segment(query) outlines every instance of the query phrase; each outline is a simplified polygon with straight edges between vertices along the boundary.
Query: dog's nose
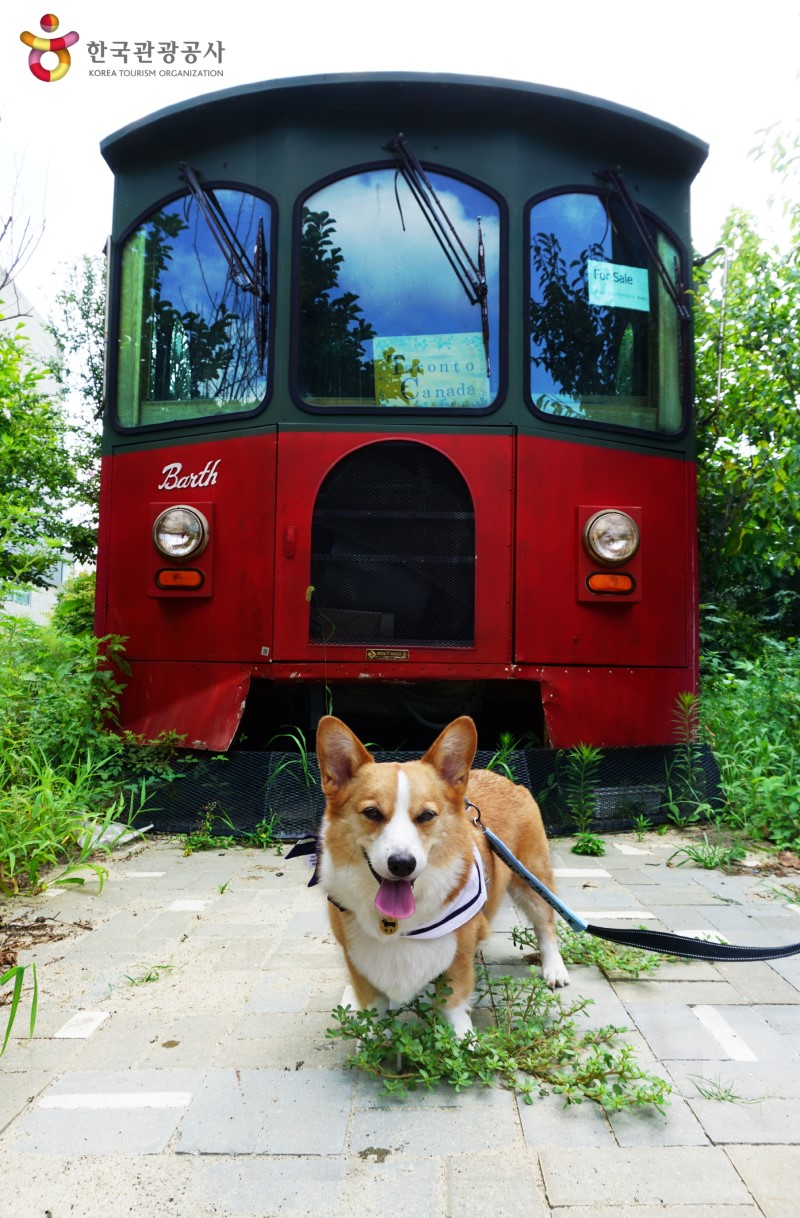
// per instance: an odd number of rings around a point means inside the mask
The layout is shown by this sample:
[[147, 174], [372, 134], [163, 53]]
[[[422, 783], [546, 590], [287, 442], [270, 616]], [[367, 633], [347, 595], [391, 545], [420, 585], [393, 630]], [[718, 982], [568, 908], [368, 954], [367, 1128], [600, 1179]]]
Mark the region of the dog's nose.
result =
[[408, 876], [415, 870], [416, 864], [416, 860], [413, 855], [406, 853], [397, 853], [390, 856], [387, 861], [388, 868], [391, 874], [398, 878], [404, 878]]

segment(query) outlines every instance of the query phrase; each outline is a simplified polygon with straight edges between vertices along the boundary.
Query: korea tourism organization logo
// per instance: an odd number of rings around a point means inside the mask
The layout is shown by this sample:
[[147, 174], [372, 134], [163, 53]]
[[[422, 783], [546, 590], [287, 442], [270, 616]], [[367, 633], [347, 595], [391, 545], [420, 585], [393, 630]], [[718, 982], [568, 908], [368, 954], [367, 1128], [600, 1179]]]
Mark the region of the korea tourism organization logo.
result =
[[[69, 49], [80, 41], [89, 61], [88, 76], [102, 78], [159, 77], [220, 77], [224, 75], [221, 65], [226, 48], [220, 40], [177, 39], [169, 28], [158, 32], [174, 35], [167, 38], [144, 38], [140, 40], [112, 40], [91, 35], [82, 37], [75, 31], [56, 37], [60, 22], [54, 13], [46, 13], [39, 21], [44, 36], [25, 30], [20, 33], [20, 41], [29, 48], [28, 65], [30, 72], [37, 80], [47, 83], [62, 80], [73, 66]], [[84, 57], [83, 71], [87, 72]]]
[[[28, 60], [29, 71], [39, 80], [48, 83], [63, 79], [70, 70], [71, 62], [69, 48], [79, 41], [79, 34], [73, 31], [58, 37], [42, 37], [24, 30], [20, 35], [21, 42], [31, 48]], [[55, 34], [59, 27], [59, 19], [54, 13], [46, 13], [40, 20], [41, 29], [47, 35]], [[58, 66], [52, 67], [45, 66], [43, 59], [45, 54], [55, 54]]]

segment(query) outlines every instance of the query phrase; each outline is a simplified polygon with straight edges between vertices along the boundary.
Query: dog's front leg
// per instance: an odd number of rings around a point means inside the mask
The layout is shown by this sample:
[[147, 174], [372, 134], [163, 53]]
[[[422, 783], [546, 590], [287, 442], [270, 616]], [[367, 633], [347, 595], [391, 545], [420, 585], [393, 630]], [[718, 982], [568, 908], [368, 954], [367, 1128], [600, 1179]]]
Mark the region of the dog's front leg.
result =
[[360, 1010], [375, 1009], [381, 1017], [386, 1014], [389, 1008], [389, 999], [372, 985], [355, 967], [347, 957], [346, 959], [351, 985], [346, 988], [343, 1005], [349, 1005], [349, 995], [347, 991], [351, 991], [355, 1001], [354, 1005]]
[[569, 984], [568, 974], [560, 952], [553, 909], [539, 897], [515, 879], [511, 884], [510, 892], [514, 905], [532, 924], [536, 935], [541, 961], [542, 977], [551, 989], [561, 988]]
[[474, 956], [478, 936], [470, 936], [468, 943], [460, 944], [452, 964], [442, 978], [451, 991], [446, 1000], [444, 1011], [445, 1016], [454, 1029], [456, 1036], [460, 1039], [466, 1036], [474, 1030], [471, 1015], [474, 986]]

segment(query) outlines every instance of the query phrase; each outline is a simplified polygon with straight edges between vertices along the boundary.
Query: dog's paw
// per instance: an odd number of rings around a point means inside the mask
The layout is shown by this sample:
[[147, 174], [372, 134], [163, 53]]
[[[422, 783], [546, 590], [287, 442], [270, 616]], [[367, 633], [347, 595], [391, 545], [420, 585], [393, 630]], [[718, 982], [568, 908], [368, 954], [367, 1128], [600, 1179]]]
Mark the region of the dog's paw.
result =
[[453, 1028], [458, 1039], [462, 1039], [470, 1034], [474, 1031], [473, 1025], [470, 1014], [470, 1007], [466, 1002], [457, 1007], [444, 1009], [446, 1017]]
[[553, 956], [542, 960], [542, 974], [543, 978], [550, 989], [557, 989], [565, 987], [569, 984], [569, 978], [568, 973], [560, 954], [557, 953]]

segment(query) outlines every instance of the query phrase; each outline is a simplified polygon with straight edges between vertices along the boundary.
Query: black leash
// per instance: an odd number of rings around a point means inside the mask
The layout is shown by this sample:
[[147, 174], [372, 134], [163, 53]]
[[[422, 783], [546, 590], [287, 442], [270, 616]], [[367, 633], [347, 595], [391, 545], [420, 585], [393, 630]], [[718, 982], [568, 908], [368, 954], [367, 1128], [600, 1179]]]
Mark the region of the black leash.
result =
[[701, 940], [668, 932], [641, 930], [628, 930], [596, 926], [588, 923], [571, 910], [521, 863], [501, 840], [482, 823], [479, 809], [467, 799], [466, 806], [474, 811], [473, 824], [482, 830], [490, 848], [516, 874], [557, 912], [576, 933], [584, 933], [619, 944], [664, 954], [703, 960], [740, 962], [776, 959], [800, 953], [800, 943], [774, 947], [751, 947]]

